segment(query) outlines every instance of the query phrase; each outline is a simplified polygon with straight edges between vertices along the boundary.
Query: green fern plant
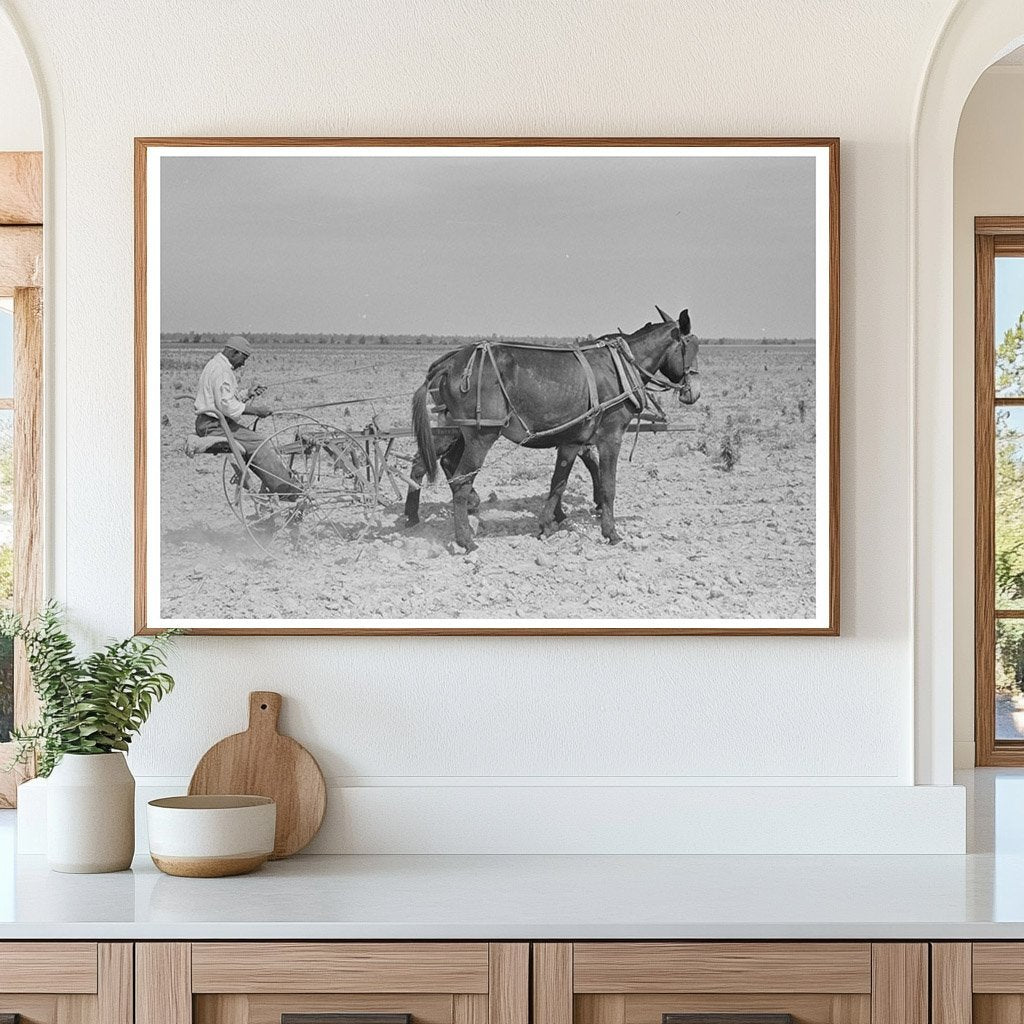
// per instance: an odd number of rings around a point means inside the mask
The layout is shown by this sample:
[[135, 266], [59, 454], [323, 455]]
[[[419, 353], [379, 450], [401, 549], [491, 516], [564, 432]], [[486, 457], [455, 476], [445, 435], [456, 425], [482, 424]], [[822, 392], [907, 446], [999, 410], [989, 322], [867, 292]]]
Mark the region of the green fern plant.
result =
[[17, 753], [10, 767], [27, 761], [35, 752], [38, 775], [49, 776], [64, 754], [98, 754], [127, 750], [132, 738], [148, 718], [154, 705], [173, 689], [174, 679], [162, 670], [171, 640], [180, 630], [171, 630], [150, 638], [133, 637], [111, 643], [83, 658], [76, 657], [73, 643], [64, 628], [58, 606], [51, 601], [35, 619], [25, 624], [15, 612], [0, 611], [0, 635], [23, 641], [34, 689], [39, 698], [41, 711], [37, 722], [11, 732]]

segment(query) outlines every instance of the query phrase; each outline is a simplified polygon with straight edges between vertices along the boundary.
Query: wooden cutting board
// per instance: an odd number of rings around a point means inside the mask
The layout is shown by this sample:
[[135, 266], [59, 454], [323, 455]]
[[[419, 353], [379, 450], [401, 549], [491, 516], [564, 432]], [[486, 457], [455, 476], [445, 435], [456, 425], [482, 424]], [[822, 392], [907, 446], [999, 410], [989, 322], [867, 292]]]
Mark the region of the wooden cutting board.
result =
[[249, 694], [249, 724], [247, 730], [227, 737], [216, 744], [201, 758], [193, 774], [188, 791], [189, 795], [235, 794], [258, 795], [273, 798], [277, 805], [275, 845], [271, 860], [288, 857], [304, 848], [313, 838], [321, 826], [326, 806], [326, 789], [322, 772], [312, 755], [295, 740], [278, 733], [278, 722], [282, 704], [281, 694], [258, 690]]

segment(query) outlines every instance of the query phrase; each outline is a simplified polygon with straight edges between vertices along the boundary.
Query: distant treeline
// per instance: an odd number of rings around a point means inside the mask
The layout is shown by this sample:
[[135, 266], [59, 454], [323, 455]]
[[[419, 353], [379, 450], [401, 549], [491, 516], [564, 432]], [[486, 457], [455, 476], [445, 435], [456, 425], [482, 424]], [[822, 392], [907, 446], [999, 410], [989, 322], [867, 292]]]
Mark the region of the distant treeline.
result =
[[[416, 346], [453, 348], [487, 339], [481, 335], [461, 336], [450, 335], [298, 333], [291, 334], [275, 333], [245, 333], [255, 345], [271, 347], [277, 345], [292, 346], [377, 347], [381, 346], [410, 347]], [[193, 345], [206, 348], [218, 348], [223, 346], [230, 333], [169, 332], [161, 335], [162, 343], [173, 345]], [[771, 338], [757, 339], [700, 337], [701, 345], [762, 345], [769, 346], [814, 344], [814, 338]], [[511, 340], [540, 344], [561, 344], [593, 340], [593, 336], [581, 337], [529, 336], [504, 336], [493, 334], [488, 338], [496, 342]]]

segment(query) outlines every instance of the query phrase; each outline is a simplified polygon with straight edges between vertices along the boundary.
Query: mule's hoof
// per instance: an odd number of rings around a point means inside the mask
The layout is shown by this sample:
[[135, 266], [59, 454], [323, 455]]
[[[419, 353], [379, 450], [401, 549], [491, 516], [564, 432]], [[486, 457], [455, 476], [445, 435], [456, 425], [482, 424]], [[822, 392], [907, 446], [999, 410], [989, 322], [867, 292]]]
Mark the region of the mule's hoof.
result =
[[467, 541], [469, 542], [456, 541], [456, 546], [455, 555], [460, 553], [457, 549], [460, 547], [464, 549], [464, 553], [468, 554], [478, 549], [478, 544], [472, 540]]
[[616, 533], [614, 533], [607, 538], [610, 545], [614, 545], [618, 544], [622, 542], [622, 537]]
[[603, 507], [600, 505], [595, 505], [592, 514], [596, 517], [602, 516], [603, 511]]
[[557, 523], [561, 523], [565, 521], [568, 517], [564, 510], [560, 507], [554, 511], [554, 521]]
[[405, 524], [407, 528], [411, 528], [417, 526], [420, 522], [420, 518], [416, 515], [407, 515]]

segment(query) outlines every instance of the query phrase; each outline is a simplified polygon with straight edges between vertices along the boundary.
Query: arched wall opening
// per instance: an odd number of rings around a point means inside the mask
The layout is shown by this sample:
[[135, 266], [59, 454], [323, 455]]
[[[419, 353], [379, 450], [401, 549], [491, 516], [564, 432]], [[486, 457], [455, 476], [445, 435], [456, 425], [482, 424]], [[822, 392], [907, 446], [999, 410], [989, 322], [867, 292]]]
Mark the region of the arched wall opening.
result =
[[964, 644], [973, 648], [973, 521], [963, 523], [964, 489], [962, 414], [953, 415], [955, 395], [962, 400], [966, 381], [973, 381], [973, 331], [965, 340], [955, 328], [954, 156], [958, 129], [967, 100], [982, 74], [1000, 57], [1024, 43], [1024, 10], [1016, 0], [965, 0], [955, 8], [942, 29], [922, 83], [911, 145], [911, 234], [913, 258], [911, 307], [914, 371], [914, 568], [916, 780], [919, 784], [949, 784], [954, 764], [954, 693], [960, 708], [965, 686], [973, 693], [973, 659], [965, 657]]
[[[957, 135], [954, 168], [954, 340], [956, 350], [953, 389], [954, 565], [954, 668], [954, 767], [967, 769], [976, 763], [974, 678], [976, 657], [974, 624], [975, 536], [975, 392], [973, 374], [975, 323], [975, 218], [981, 216], [1024, 216], [1024, 207], [1019, 168], [1024, 165], [1024, 48], [1018, 48], [992, 65], [979, 77], [964, 107]], [[1008, 687], [997, 694], [998, 738], [1020, 735], [1018, 703]], [[1011, 481], [1004, 477], [998, 489], [1004, 500]], [[1004, 278], [1002, 286], [1004, 296], [1017, 298]], [[996, 323], [998, 339], [1008, 323]], [[1002, 273], [1012, 273], [1004, 261]], [[1012, 655], [1007, 647], [1002, 656]], [[997, 666], [1003, 661], [997, 653]]]

